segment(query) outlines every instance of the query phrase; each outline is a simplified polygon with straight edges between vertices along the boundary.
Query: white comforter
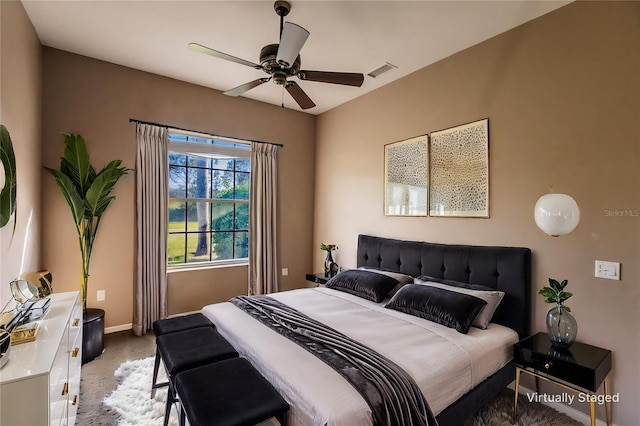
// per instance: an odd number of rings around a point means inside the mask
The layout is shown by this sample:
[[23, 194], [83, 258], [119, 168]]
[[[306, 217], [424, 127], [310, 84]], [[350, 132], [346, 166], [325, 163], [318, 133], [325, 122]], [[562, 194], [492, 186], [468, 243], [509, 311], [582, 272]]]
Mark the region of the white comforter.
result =
[[[486, 331], [472, 327], [467, 335], [426, 320], [384, 308], [384, 303], [378, 304], [341, 292], [324, 288], [314, 288], [277, 293], [270, 296], [359, 341], [403, 367], [421, 388], [432, 410], [435, 415], [503, 366], [512, 358], [512, 346], [518, 339], [514, 330], [492, 323]], [[202, 312], [214, 322], [222, 335], [267, 378], [290, 404], [289, 425], [372, 425], [371, 411], [358, 392], [341, 376], [330, 367], [302, 348], [257, 321], [229, 302], [205, 306]]]

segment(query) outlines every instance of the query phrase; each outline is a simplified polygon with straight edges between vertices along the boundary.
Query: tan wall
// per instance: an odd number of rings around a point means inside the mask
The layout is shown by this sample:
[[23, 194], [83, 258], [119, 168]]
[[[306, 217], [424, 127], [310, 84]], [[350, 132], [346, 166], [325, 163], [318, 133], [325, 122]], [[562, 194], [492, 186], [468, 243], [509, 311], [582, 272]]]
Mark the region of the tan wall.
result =
[[20, 1], [0, 1], [0, 123], [4, 124], [10, 133], [16, 159], [17, 181], [17, 202], [16, 213], [7, 225], [0, 230], [0, 308], [10, 299], [9, 282], [23, 272], [35, 271], [41, 268], [39, 251], [41, 214], [40, 205], [40, 113], [41, 91], [41, 49], [38, 37]]
[[[550, 277], [569, 280], [569, 289], [575, 296], [568, 302], [579, 324], [578, 340], [613, 350], [612, 392], [620, 392], [620, 402], [613, 406], [613, 421], [619, 425], [640, 424], [640, 261], [640, 216], [607, 216], [606, 210], [640, 210], [640, 29], [638, 25], [640, 2], [578, 2], [468, 49], [322, 115], [318, 118], [316, 157], [314, 248], [314, 269], [321, 269], [323, 254], [318, 248], [321, 242], [339, 244], [335, 260], [342, 266], [355, 267], [356, 239], [359, 233], [433, 242], [525, 246], [533, 249], [532, 331], [545, 331], [544, 319], [549, 307], [537, 293]], [[490, 219], [428, 218], [400, 218], [383, 216], [383, 144], [487, 117], [490, 121]], [[574, 197], [581, 209], [581, 221], [574, 233], [558, 238], [548, 237], [535, 227], [532, 210], [536, 201], [551, 186]], [[593, 278], [595, 259], [622, 262], [622, 281]], [[599, 417], [603, 418], [603, 407], [598, 408]]]
[[[280, 220], [278, 233], [280, 248], [279, 259], [282, 267], [289, 267], [289, 276], [280, 278], [280, 287], [285, 290], [305, 286], [304, 275], [310, 266], [312, 233], [315, 117], [310, 115], [242, 98], [230, 98], [217, 91], [49, 48], [43, 48], [43, 164], [57, 167], [64, 143], [59, 132], [80, 133], [85, 139], [94, 165], [101, 167], [111, 160], [120, 158], [129, 169], [135, 166], [136, 141], [134, 124], [128, 122], [132, 118], [233, 137], [281, 143], [285, 146], [280, 152], [279, 197]], [[95, 243], [90, 272], [88, 306], [106, 309], [106, 327], [131, 324], [132, 316], [135, 258], [135, 176], [131, 173], [119, 182], [114, 192], [117, 198], [105, 214]], [[79, 288], [80, 257], [76, 235], [68, 207], [50, 176], [42, 173], [42, 201], [47, 213], [43, 219], [42, 250], [42, 263], [52, 271], [59, 291]], [[175, 313], [196, 310], [209, 303], [225, 300], [234, 295], [246, 293], [247, 285], [246, 267], [233, 267], [186, 273], [177, 273], [169, 275], [169, 313]], [[106, 302], [96, 302], [96, 290], [106, 289]]]

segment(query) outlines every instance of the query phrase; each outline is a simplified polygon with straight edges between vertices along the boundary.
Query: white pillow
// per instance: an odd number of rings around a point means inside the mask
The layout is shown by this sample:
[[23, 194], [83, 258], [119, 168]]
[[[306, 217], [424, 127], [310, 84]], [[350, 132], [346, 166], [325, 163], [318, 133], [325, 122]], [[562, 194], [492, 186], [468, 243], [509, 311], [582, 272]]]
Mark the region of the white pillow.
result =
[[486, 329], [493, 315], [505, 294], [504, 292], [496, 290], [486, 291], [469, 289], [430, 281], [426, 281], [416, 278], [413, 283], [431, 286], [474, 296], [487, 302], [476, 317], [472, 325], [481, 329]]

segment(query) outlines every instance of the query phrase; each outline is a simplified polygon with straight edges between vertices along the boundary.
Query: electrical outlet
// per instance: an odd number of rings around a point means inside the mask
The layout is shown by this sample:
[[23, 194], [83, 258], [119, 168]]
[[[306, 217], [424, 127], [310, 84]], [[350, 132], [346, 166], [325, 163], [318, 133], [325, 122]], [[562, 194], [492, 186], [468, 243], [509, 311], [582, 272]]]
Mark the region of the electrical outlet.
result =
[[603, 278], [607, 279], [616, 280], [620, 280], [620, 262], [611, 262], [595, 260], [595, 277]]
[[288, 276], [288, 268], [282, 268], [282, 276]]
[[105, 299], [105, 290], [98, 290], [97, 293], [97, 301], [104, 301]]

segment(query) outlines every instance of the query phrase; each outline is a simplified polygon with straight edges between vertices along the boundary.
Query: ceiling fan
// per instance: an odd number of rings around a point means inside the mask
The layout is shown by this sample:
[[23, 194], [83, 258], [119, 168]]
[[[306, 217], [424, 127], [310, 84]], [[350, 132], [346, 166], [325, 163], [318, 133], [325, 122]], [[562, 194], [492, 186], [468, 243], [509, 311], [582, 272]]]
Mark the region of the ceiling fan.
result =
[[315, 104], [295, 81], [289, 80], [290, 77], [296, 77], [301, 80], [312, 81], [360, 87], [363, 83], [365, 76], [361, 73], [353, 73], [301, 70], [301, 61], [299, 53], [307, 39], [309, 35], [308, 31], [300, 26], [290, 22], [284, 22], [284, 18], [291, 10], [290, 2], [279, 0], [274, 3], [275, 12], [280, 16], [280, 37], [279, 44], [270, 44], [262, 48], [260, 54], [260, 64], [255, 63], [215, 50], [197, 43], [191, 43], [187, 46], [192, 50], [237, 63], [255, 68], [265, 72], [270, 76], [257, 79], [224, 92], [224, 94], [231, 96], [238, 96], [271, 80], [275, 83], [284, 87], [302, 109], [313, 108]]

